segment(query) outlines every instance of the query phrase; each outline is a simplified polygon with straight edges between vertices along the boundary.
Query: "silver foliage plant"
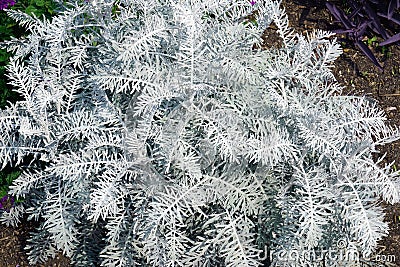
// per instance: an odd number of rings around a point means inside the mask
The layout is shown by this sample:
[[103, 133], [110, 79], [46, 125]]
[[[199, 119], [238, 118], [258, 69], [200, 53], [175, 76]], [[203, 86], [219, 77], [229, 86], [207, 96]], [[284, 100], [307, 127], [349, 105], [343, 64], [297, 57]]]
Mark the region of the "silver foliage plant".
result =
[[[25, 213], [39, 225], [27, 244], [30, 263], [42, 262], [60, 250], [77, 266], [268, 266], [318, 266], [311, 257], [276, 257], [294, 252], [319, 252], [324, 249], [355, 249], [364, 256], [372, 255], [378, 241], [389, 231], [378, 202], [380, 198], [391, 203], [399, 202], [398, 172], [391, 172], [391, 164], [383, 164], [383, 159], [373, 160], [378, 147], [399, 138], [399, 131], [385, 124], [385, 115], [373, 101], [364, 97], [344, 96], [330, 69], [342, 50], [330, 33], [318, 30], [305, 36], [291, 30], [284, 11], [276, 1], [184, 0], [103, 0], [60, 3], [60, 13], [50, 21], [29, 16], [21, 12], [8, 10], [8, 14], [31, 32], [26, 38], [5, 43], [15, 54], [8, 67], [10, 82], [25, 99], [0, 111], [0, 159], [3, 168], [8, 164], [22, 166], [23, 174], [12, 183], [11, 194], [25, 201], [2, 215], [2, 222], [15, 225]], [[282, 45], [273, 49], [262, 49], [262, 32], [274, 23]], [[326, 265], [346, 264], [336, 260]]]

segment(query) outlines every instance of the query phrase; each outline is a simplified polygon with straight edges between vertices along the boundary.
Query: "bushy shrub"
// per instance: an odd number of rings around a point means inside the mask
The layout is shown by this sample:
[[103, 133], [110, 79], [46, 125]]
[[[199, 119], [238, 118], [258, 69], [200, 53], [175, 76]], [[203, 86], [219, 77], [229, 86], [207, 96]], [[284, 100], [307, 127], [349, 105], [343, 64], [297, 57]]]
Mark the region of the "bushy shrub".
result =
[[[378, 147], [399, 138], [399, 132], [385, 124], [385, 117], [374, 101], [363, 97], [343, 96], [329, 68], [341, 51], [331, 33], [316, 31], [304, 37], [290, 29], [284, 12], [275, 1], [255, 1], [102, 0], [81, 3], [67, 2], [65, 11], [52, 19], [42, 21], [17, 11], [7, 11], [33, 34], [24, 39], [7, 42], [8, 49], [15, 53], [8, 67], [11, 83], [25, 99], [1, 112], [0, 160], [4, 164], [20, 164], [28, 158], [30, 163], [22, 166], [24, 171], [13, 183], [11, 193], [16, 197], [24, 197], [24, 202], [3, 213], [3, 222], [14, 223], [26, 212], [30, 219], [39, 220], [40, 226], [32, 235], [27, 248], [31, 263], [43, 261], [59, 248], [79, 266], [263, 266], [269, 261], [261, 259], [265, 247], [274, 266], [303, 266], [314, 263], [314, 259], [279, 257], [289, 252], [320, 252], [323, 248], [356, 250], [368, 257], [388, 228], [378, 203], [380, 197], [392, 203], [399, 201], [398, 173], [391, 172], [391, 166], [380, 167], [372, 158]], [[282, 43], [280, 49], [262, 50], [260, 36], [271, 23], [275, 24]], [[348, 265], [350, 260], [325, 259], [327, 266]], [[256, 23], [247, 22], [251, 13]]]

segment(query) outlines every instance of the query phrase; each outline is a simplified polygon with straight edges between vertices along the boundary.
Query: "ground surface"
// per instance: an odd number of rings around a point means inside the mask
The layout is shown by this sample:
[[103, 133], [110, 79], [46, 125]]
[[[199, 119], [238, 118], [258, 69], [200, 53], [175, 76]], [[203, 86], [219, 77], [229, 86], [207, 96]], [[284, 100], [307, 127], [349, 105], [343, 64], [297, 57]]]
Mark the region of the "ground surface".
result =
[[[385, 111], [391, 124], [400, 126], [400, 47], [391, 47], [388, 55], [377, 50], [375, 54], [384, 67], [384, 72], [380, 72], [360, 51], [343, 42], [343, 53], [335, 63], [334, 73], [337, 79], [344, 87], [344, 94], [363, 95], [376, 99]], [[331, 29], [333, 20], [325, 8], [317, 7], [314, 0], [300, 0], [296, 1], [284, 0], [283, 4], [287, 11], [291, 25], [298, 31], [305, 33], [317, 28], [322, 29]], [[23, 248], [31, 226], [27, 224], [17, 228], [2, 227], [0, 234], [0, 267], [29, 266]], [[387, 257], [386, 265], [400, 266], [400, 205], [390, 205], [382, 203], [387, 213], [385, 217], [390, 226], [389, 236], [380, 242], [377, 253], [383, 257]], [[387, 162], [395, 161], [400, 170], [400, 142], [396, 142], [381, 149], [382, 154], [387, 153]], [[71, 266], [68, 259], [61, 254], [41, 266], [49, 267], [54, 266]], [[264, 34], [265, 46], [270, 47], [276, 43], [276, 35], [268, 31]]]
[[29, 265], [24, 249], [26, 241], [29, 237], [29, 232], [34, 230], [34, 225], [31, 222], [23, 224], [17, 228], [7, 227], [0, 225], [1, 229], [0, 234], [0, 267], [25, 267], [29, 266], [38, 267], [68, 267], [72, 266], [70, 263], [69, 259], [65, 257], [60, 253], [53, 259], [48, 260], [45, 264]]

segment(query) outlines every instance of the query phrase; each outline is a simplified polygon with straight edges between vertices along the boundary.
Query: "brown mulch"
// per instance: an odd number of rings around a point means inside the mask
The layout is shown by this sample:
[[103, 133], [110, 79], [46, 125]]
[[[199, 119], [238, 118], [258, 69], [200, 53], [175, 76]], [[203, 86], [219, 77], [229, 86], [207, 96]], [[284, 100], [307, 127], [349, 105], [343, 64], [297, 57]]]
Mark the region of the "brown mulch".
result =
[[[397, 45], [389, 47], [389, 53], [384, 54], [374, 46], [375, 54], [384, 67], [384, 71], [380, 72], [362, 53], [347, 43], [343, 42], [343, 53], [335, 63], [333, 70], [335, 76], [344, 89], [344, 94], [363, 95], [378, 100], [379, 104], [386, 112], [390, 124], [400, 126], [400, 57], [400, 49]], [[283, 0], [283, 5], [286, 9], [291, 25], [298, 31], [304, 33], [317, 29], [332, 29], [333, 20], [329, 12], [324, 8], [316, 4], [317, 0], [301, 0], [295, 1]], [[1, 226], [0, 237], [0, 267], [29, 266], [23, 249], [31, 226], [23, 225], [17, 228]], [[396, 266], [400, 266], [400, 204], [391, 205], [387, 204], [382, 204], [386, 211], [385, 220], [389, 223], [390, 229], [389, 235], [378, 244], [378, 255], [388, 256], [395, 255], [395, 263], [392, 256], [389, 260]], [[382, 154], [387, 153], [387, 162], [395, 161], [400, 170], [400, 140], [381, 149]], [[56, 266], [71, 266], [68, 259], [60, 253], [56, 258], [49, 261], [42, 265], [34, 265], [43, 267]], [[277, 36], [268, 31], [264, 34], [265, 46], [273, 46]], [[322, 5], [324, 1], [319, 1]]]
[[1, 229], [0, 234], [0, 267], [17, 267], [15, 266], [24, 267], [30, 266], [37, 267], [70, 267], [71, 265], [69, 259], [62, 255], [62, 253], [58, 253], [54, 259], [49, 259], [46, 263], [42, 264], [30, 265], [26, 254], [24, 249], [26, 244], [26, 241], [29, 237], [29, 232], [33, 231], [35, 223], [28, 222], [16, 228], [0, 225]]

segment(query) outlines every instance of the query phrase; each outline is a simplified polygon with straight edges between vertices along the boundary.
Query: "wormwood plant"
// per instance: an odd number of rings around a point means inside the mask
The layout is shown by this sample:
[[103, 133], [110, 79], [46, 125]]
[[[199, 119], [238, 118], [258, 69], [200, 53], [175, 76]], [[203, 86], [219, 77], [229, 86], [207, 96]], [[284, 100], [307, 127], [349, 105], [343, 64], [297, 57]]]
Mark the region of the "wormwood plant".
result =
[[[304, 37], [288, 27], [287, 17], [278, 2], [270, 1], [159, 0], [115, 1], [66, 2], [65, 10], [51, 20], [41, 20], [11, 9], [8, 14], [32, 33], [26, 38], [5, 43], [15, 53], [8, 67], [11, 83], [25, 99], [1, 112], [0, 160], [4, 164], [22, 165], [24, 170], [10, 188], [15, 197], [24, 197], [24, 202], [3, 213], [2, 221], [14, 224], [26, 213], [41, 224], [32, 235], [27, 247], [30, 263], [43, 261], [60, 249], [71, 258], [76, 266], [262, 266], [268, 263], [262, 257], [267, 251], [274, 266], [324, 266], [346, 265], [351, 259], [324, 258], [324, 264], [309, 257], [280, 257], [292, 252], [318, 252], [324, 249], [354, 249], [368, 257], [375, 250], [378, 240], [389, 231], [378, 203], [380, 197], [391, 203], [399, 202], [398, 172], [391, 172], [391, 166], [372, 160], [379, 146], [397, 139], [399, 131], [385, 124], [385, 115], [372, 100], [362, 97], [340, 96], [341, 89], [329, 69], [341, 50], [330, 32], [316, 31]], [[275, 23], [282, 44], [279, 49], [261, 50], [261, 34], [271, 23]], [[257, 23], [248, 23], [250, 13]]]

